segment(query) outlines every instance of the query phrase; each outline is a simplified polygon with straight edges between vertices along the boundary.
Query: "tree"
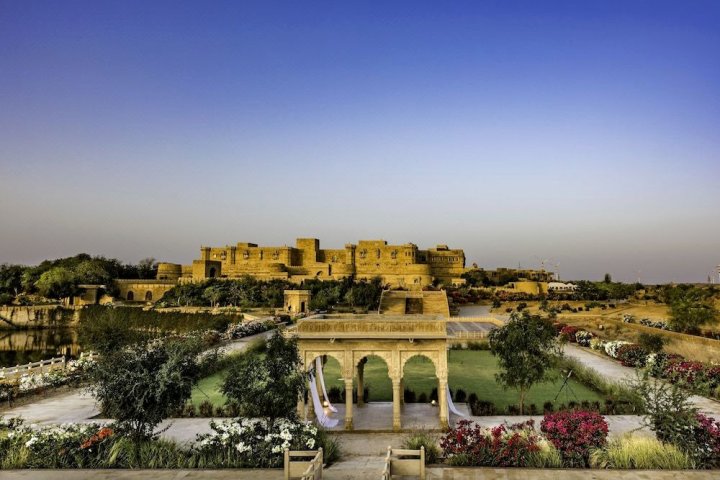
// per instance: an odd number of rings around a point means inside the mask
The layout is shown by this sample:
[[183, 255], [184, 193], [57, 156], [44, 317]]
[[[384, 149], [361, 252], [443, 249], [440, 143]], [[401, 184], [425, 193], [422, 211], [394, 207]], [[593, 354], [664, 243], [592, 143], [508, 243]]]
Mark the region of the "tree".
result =
[[670, 302], [670, 324], [673, 329], [680, 332], [697, 333], [702, 325], [710, 325], [716, 323], [718, 319], [718, 312], [713, 302], [712, 297], [708, 298], [704, 290], [692, 287], [678, 287], [668, 295]]
[[96, 367], [91, 370], [91, 392], [100, 403], [102, 412], [117, 421], [121, 429], [125, 429], [133, 438], [138, 439], [153, 437], [155, 428], [160, 422], [180, 409], [190, 397], [192, 388], [197, 381], [202, 370], [198, 357], [202, 349], [200, 339], [191, 338], [182, 340], [162, 339], [131, 345], [114, 352], [107, 352], [101, 356]]
[[546, 379], [554, 360], [554, 350], [556, 333], [552, 324], [538, 315], [531, 315], [526, 311], [522, 316], [516, 314], [512, 314], [508, 323], [502, 327], [492, 330], [489, 335], [489, 342], [491, 351], [498, 359], [498, 364], [501, 371], [496, 376], [497, 381], [507, 388], [517, 389], [519, 393], [520, 412], [524, 414], [524, 405], [526, 393], [533, 385]]
[[53, 267], [40, 275], [39, 279], [35, 282], [35, 286], [40, 294], [45, 297], [52, 298], [64, 298], [74, 296], [77, 291], [77, 283], [76, 278], [73, 272], [67, 268], [63, 267]]
[[301, 368], [302, 364], [295, 339], [287, 339], [277, 330], [267, 343], [266, 355], [261, 356], [250, 354], [243, 355], [230, 366], [227, 377], [222, 387], [223, 393], [239, 405], [241, 416], [266, 418], [270, 428], [278, 418], [297, 419], [296, 409], [299, 396], [305, 393], [306, 385], [306, 377]]
[[141, 279], [154, 279], [157, 275], [157, 271], [158, 267], [155, 258], [149, 257], [143, 259], [139, 261], [137, 267], [138, 277]]
[[605, 273], [603, 282], [607, 284], [612, 283], [612, 277], [610, 273]]
[[1, 264], [0, 267], [0, 294], [8, 294], [16, 297], [20, 292], [22, 288], [22, 276], [27, 267], [20, 265]]

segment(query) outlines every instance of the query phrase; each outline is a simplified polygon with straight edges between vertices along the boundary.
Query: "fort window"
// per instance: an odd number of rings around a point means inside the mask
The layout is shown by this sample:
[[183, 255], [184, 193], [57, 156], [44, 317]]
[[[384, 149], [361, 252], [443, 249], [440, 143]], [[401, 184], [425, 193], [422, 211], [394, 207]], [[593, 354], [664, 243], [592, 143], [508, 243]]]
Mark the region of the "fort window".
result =
[[132, 291], [128, 291], [126, 297], [128, 301], [133, 301], [134, 299], [134, 293]]
[[147, 291], [145, 295], [145, 301], [152, 301], [152, 293], [151, 291]]

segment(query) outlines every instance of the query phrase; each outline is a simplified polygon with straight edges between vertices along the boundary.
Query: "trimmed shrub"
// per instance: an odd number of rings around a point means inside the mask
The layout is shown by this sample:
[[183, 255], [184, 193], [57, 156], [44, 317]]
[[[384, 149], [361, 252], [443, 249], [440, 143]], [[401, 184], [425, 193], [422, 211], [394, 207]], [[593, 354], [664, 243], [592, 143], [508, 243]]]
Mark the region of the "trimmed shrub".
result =
[[597, 412], [579, 411], [565, 411], [545, 415], [541, 423], [541, 430], [547, 438], [559, 451], [566, 466], [574, 467], [586, 467], [589, 463], [590, 450], [604, 446], [606, 442], [608, 433], [608, 425], [604, 418]]
[[467, 394], [464, 390], [459, 388], [455, 393], [454, 397], [454, 401], [460, 403], [461, 403], [465, 402], [467, 398]]
[[628, 344], [618, 347], [616, 354], [616, 358], [621, 361], [622, 365], [629, 367], [635, 367], [640, 368], [645, 366], [648, 353], [644, 348], [636, 344]]
[[441, 446], [443, 454], [448, 460], [451, 465], [486, 466], [499, 467], [521, 467], [530, 465], [533, 455], [543, 450], [542, 446], [544, 442], [535, 430], [533, 421], [514, 425], [501, 425], [491, 429], [483, 428], [472, 422], [462, 419], [455, 428], [450, 430], [442, 439]]
[[593, 338], [594, 340], [594, 335], [590, 332], [582, 330], [576, 332], [575, 337], [576, 341], [580, 346], [589, 347]]
[[572, 326], [565, 326], [561, 331], [560, 333], [561, 337], [572, 343], [576, 343], [576, 333], [580, 330], [576, 327]]

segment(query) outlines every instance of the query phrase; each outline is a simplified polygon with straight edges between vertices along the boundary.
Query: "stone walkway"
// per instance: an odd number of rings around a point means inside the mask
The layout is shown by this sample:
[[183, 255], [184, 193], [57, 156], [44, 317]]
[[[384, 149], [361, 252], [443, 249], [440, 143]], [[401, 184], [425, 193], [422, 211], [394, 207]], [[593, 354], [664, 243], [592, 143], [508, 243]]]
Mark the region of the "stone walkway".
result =
[[[619, 383], [632, 381], [637, 378], [635, 369], [630, 367], [626, 367], [602, 354], [568, 343], [565, 347], [565, 352], [566, 356], [574, 358], [583, 363], [584, 365], [593, 369], [610, 380]], [[700, 411], [716, 418], [720, 420], [720, 403], [708, 398], [694, 395], [689, 398], [690, 402], [700, 409]]]

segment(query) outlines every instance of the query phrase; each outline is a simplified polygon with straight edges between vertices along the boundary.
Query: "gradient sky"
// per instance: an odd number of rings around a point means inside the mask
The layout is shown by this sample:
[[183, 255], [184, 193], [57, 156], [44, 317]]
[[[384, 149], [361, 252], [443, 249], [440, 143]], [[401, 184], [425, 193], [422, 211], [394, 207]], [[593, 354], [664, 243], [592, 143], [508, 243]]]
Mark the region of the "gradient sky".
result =
[[0, 0], [0, 262], [30, 263], [85, 251], [135, 261], [147, 256], [184, 263], [198, 257], [200, 244], [222, 245], [245, 241], [271, 245], [293, 244], [296, 237], [317, 236], [328, 249], [361, 239], [385, 238], [392, 243], [413, 242], [424, 248], [440, 243], [465, 249], [469, 265], [537, 267], [543, 258], [558, 264], [562, 278], [600, 279], [606, 271], [621, 280], [664, 281], [705, 281], [720, 258], [720, 1], [645, 1], [295, 2], [64, 1]]

